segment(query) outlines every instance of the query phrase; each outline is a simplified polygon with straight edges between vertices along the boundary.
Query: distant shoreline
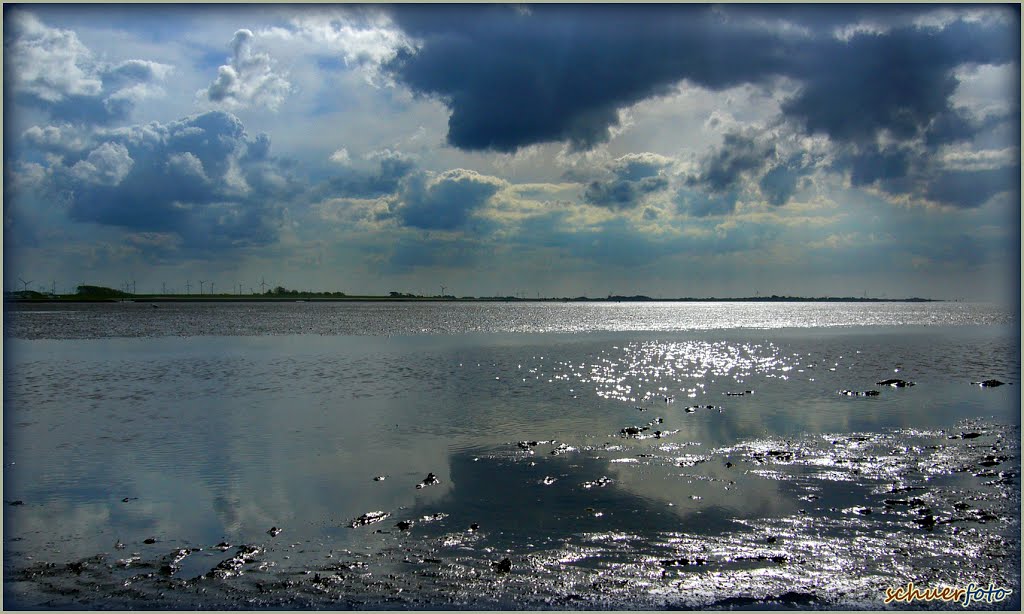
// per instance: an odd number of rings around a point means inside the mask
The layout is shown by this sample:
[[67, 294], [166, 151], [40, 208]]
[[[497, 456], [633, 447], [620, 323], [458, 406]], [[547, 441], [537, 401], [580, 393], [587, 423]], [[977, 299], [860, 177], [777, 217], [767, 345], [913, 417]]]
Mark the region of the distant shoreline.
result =
[[248, 296], [148, 295], [137, 295], [121, 298], [95, 297], [72, 295], [53, 297], [36, 297], [28, 298], [5, 296], [5, 302], [17, 304], [108, 303], [133, 302], [156, 303], [190, 303], [194, 302], [227, 303], [245, 302], [258, 303], [302, 302], [511, 302], [534, 303], [609, 302], [794, 302], [829, 303], [905, 303], [948, 302], [940, 299], [912, 298], [818, 297], [797, 297], [783, 296], [728, 298], [709, 297], [699, 298], [656, 298], [641, 296], [614, 296], [602, 298], [581, 297], [567, 298], [474, 297], [384, 296], [330, 296], [302, 295], [285, 297], [281, 296]]

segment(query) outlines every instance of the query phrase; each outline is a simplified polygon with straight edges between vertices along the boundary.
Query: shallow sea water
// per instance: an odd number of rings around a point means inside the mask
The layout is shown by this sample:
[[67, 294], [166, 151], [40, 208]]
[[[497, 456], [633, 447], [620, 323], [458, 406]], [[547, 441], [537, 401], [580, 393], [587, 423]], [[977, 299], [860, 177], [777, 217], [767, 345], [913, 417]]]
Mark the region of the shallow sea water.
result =
[[[886, 608], [885, 587], [995, 585], [1014, 590], [1005, 602], [971, 607], [1017, 609], [1020, 604], [1020, 336], [1012, 316], [992, 307], [957, 304], [337, 304], [163, 304], [158, 308], [136, 303], [61, 307], [19, 306], [5, 314], [4, 407], [4, 603], [6, 608], [321, 609], [437, 609]], [[905, 389], [876, 385], [889, 377], [915, 382]], [[388, 515], [378, 522], [349, 526], [372, 511]], [[994, 388], [971, 385], [989, 377], [1013, 384]], [[878, 391], [878, 396], [848, 396], [841, 391]]]

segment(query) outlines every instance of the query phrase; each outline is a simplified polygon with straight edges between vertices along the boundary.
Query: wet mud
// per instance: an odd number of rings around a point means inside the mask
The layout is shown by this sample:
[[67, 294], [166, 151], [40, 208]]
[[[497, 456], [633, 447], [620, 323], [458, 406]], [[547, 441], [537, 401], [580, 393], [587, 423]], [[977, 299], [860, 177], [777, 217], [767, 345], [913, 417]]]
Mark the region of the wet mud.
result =
[[[372, 511], [350, 521], [349, 527], [373, 532], [374, 545], [364, 550], [336, 550], [322, 543], [329, 556], [290, 559], [296, 549], [274, 539], [281, 530], [273, 526], [264, 542], [233, 546], [225, 542], [160, 549], [161, 542], [67, 562], [32, 561], [12, 543], [5, 553], [5, 606], [22, 608], [297, 609], [896, 609], [932, 607], [964, 609], [960, 604], [884, 604], [885, 589], [913, 582], [919, 586], [994, 585], [1014, 590], [1009, 598], [998, 604], [973, 604], [968, 609], [1018, 609], [1020, 604], [1020, 428], [972, 419], [941, 430], [810, 434], [786, 439], [756, 438], [691, 454], [657, 440], [620, 439], [576, 447], [553, 441], [522, 441], [454, 461], [450, 478], [469, 492], [497, 498], [509, 512], [500, 516], [457, 490], [421, 508]], [[608, 468], [626, 466], [666, 472], [678, 481], [705, 485], [704, 495], [692, 495], [694, 509], [667, 514], [653, 502], [641, 503], [624, 490], [629, 478], [608, 477]], [[739, 495], [769, 482], [789, 506], [774, 514], [729, 512], [713, 503], [717, 491]], [[704, 503], [721, 518], [700, 520]], [[545, 538], [531, 541], [537, 525], [545, 526]]]

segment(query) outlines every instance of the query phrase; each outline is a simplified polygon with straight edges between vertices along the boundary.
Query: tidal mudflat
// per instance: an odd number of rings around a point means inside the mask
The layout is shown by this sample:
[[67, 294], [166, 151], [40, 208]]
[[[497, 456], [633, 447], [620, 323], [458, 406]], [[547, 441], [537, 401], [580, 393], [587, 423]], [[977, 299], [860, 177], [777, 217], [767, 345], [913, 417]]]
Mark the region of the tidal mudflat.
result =
[[632, 305], [400, 305], [377, 309], [348, 305], [207, 306], [182, 304], [166, 310], [120, 305], [72, 307], [55, 313], [36, 306], [9, 313], [4, 368], [4, 604], [6, 608], [343, 609], [962, 608], [959, 603], [885, 603], [886, 590], [913, 584], [922, 588], [994, 586], [1012, 590], [1000, 603], [972, 603], [968, 609], [1020, 608], [1020, 350], [1016, 323], [995, 309], [957, 305]]

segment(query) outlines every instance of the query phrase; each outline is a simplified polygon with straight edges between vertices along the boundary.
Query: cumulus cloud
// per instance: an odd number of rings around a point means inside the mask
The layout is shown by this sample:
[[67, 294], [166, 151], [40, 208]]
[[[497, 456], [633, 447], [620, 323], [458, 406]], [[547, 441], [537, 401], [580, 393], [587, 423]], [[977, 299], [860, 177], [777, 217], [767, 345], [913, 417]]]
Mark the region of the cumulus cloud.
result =
[[284, 40], [292, 44], [309, 44], [320, 53], [337, 56], [348, 66], [378, 66], [394, 57], [398, 49], [411, 47], [412, 43], [404, 33], [394, 26], [389, 16], [378, 10], [363, 8], [354, 10], [350, 8], [325, 10], [319, 8], [291, 17], [289, 27], [274, 27], [260, 32], [265, 36]]
[[15, 85], [21, 91], [49, 103], [56, 103], [70, 96], [96, 96], [101, 93], [103, 85], [98, 72], [98, 66], [91, 53], [72, 31], [49, 28], [32, 14], [17, 11], [8, 22], [9, 32], [5, 41], [5, 55], [8, 55]]
[[125, 146], [121, 144], [108, 142], [101, 145], [90, 152], [86, 158], [75, 163], [70, 169], [71, 176], [87, 184], [95, 184], [105, 186], [116, 186], [122, 182], [132, 169], [134, 162]]
[[395, 215], [403, 225], [426, 230], [455, 230], [466, 227], [473, 213], [482, 207], [500, 190], [506, 186], [506, 182], [498, 178], [482, 175], [474, 171], [462, 169], [453, 169], [437, 175], [426, 173], [418, 173], [407, 178], [394, 208]]
[[87, 138], [72, 126], [68, 124], [61, 125], [31, 126], [21, 136], [27, 144], [43, 151], [61, 152], [72, 151], [80, 151], [86, 147]]
[[79, 39], [73, 31], [49, 27], [31, 13], [18, 10], [10, 16], [4, 42], [6, 68], [10, 74], [14, 93], [28, 103], [48, 111], [54, 117], [76, 122], [103, 123], [127, 118], [138, 100], [164, 94], [160, 85], [173, 70], [169, 65], [143, 60], [130, 60], [113, 64], [98, 59]]
[[669, 181], [666, 172], [674, 162], [666, 157], [651, 153], [639, 154], [628, 154], [615, 160], [608, 165], [601, 179], [594, 179], [588, 183], [583, 196], [587, 203], [615, 210], [631, 209], [640, 205], [648, 195], [664, 190], [668, 187]]
[[240, 29], [235, 34], [230, 44], [232, 55], [229, 59], [229, 63], [219, 67], [216, 80], [200, 94], [211, 102], [231, 108], [245, 108], [255, 106], [261, 106], [276, 111], [292, 89], [291, 85], [285, 77], [275, 72], [273, 60], [268, 54], [253, 50], [254, 33], [247, 29]]
[[365, 157], [373, 167], [369, 169], [354, 166], [346, 149], [342, 148], [333, 153], [329, 159], [343, 167], [315, 191], [319, 198], [354, 198], [361, 199], [378, 197], [394, 194], [398, 189], [402, 180], [415, 170], [416, 163], [413, 158], [403, 153], [386, 149], [374, 152]]
[[163, 124], [158, 122], [96, 131], [92, 138], [98, 143], [83, 154], [67, 153], [49, 167], [51, 193], [68, 195], [68, 213], [73, 220], [121, 228], [132, 232], [173, 234], [182, 246], [214, 250], [242, 245], [263, 244], [275, 239], [281, 207], [302, 192], [282, 164], [265, 153], [269, 145], [265, 136], [251, 138], [238, 118], [218, 110]]

